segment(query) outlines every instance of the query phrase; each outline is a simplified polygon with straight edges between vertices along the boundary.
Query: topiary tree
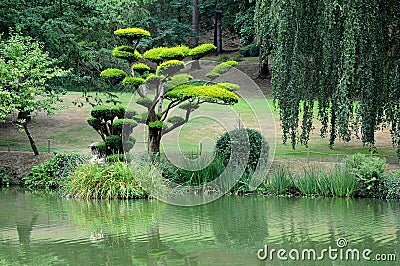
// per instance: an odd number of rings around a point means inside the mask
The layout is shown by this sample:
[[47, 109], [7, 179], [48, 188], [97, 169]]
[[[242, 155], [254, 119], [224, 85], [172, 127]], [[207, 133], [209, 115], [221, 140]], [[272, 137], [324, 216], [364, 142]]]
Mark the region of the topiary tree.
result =
[[[239, 98], [232, 90], [239, 86], [228, 83], [219, 83], [202, 80], [195, 80], [189, 75], [181, 71], [186, 67], [182, 60], [187, 56], [191, 56], [197, 60], [213, 49], [213, 45], [201, 45], [192, 49], [184, 45], [172, 47], [158, 47], [148, 50], [141, 55], [136, 49], [138, 44], [143, 37], [149, 37], [150, 33], [142, 29], [136, 28], [118, 29], [114, 33], [128, 42], [130, 46], [120, 46], [114, 49], [112, 56], [125, 60], [130, 67], [129, 71], [113, 69], [106, 69], [101, 73], [101, 77], [111, 80], [116, 84], [119, 82], [130, 87], [132, 92], [137, 93], [140, 97], [136, 102], [147, 109], [146, 113], [134, 116], [135, 120], [140, 123], [145, 123], [148, 127], [148, 152], [157, 154], [160, 150], [160, 142], [163, 135], [168, 133], [187, 122], [192, 111], [196, 110], [202, 103], [211, 103], [229, 105], [237, 103]], [[184, 117], [175, 117], [168, 119], [169, 112], [176, 106], [186, 111]], [[235, 63], [221, 63], [219, 68], [213, 70], [215, 75], [220, 75], [230, 69]], [[152, 71], [148, 64], [153, 64], [155, 71]], [[138, 62], [143, 59], [147, 61]]]
[[[239, 128], [226, 133], [219, 137], [215, 145], [215, 154], [222, 159], [225, 165], [228, 165], [228, 163], [233, 157], [233, 152], [236, 153], [234, 157], [238, 157], [238, 159], [244, 159], [248, 157], [248, 162], [246, 166], [246, 172], [253, 172], [256, 170], [258, 163], [262, 163], [266, 162], [268, 156], [269, 150], [269, 145], [263, 135], [258, 131], [252, 129], [244, 128]], [[244, 145], [244, 143], [249, 143], [249, 145]], [[235, 151], [232, 150], [234, 145]]]
[[104, 106], [100, 105], [93, 108], [91, 112], [91, 117], [87, 119], [88, 124], [94, 128], [101, 137], [103, 141], [98, 143], [92, 148], [101, 156], [121, 159], [121, 156], [114, 156], [112, 155], [124, 154], [124, 151], [127, 152], [133, 147], [136, 141], [133, 137], [129, 136], [137, 125], [137, 122], [131, 118], [138, 113], [134, 111], [128, 111], [122, 106]]

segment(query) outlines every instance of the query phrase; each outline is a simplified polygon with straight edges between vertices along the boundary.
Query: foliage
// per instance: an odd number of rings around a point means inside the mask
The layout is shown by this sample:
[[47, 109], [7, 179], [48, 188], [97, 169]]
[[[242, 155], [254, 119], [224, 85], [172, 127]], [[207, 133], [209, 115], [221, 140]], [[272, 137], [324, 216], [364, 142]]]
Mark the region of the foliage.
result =
[[[375, 131], [382, 126], [390, 125], [394, 145], [400, 144], [399, 124], [400, 110], [400, 71], [400, 30], [399, 1], [391, 0], [387, 1], [379, 0], [373, 2], [365, 0], [347, 1], [307, 1], [259, 0], [258, 4], [259, 10], [257, 17], [259, 30], [272, 39], [273, 63], [273, 75], [272, 80], [274, 95], [279, 108], [284, 142], [290, 141], [293, 147], [299, 142], [307, 145], [312, 128], [313, 114], [315, 105], [314, 100], [318, 98], [318, 117], [322, 124], [321, 137], [329, 136], [330, 147], [334, 146], [336, 138], [349, 142], [353, 133], [359, 135], [363, 143], [371, 147], [375, 146]], [[268, 15], [261, 14], [261, 10], [267, 11]], [[262, 45], [261, 49], [269, 49]]]
[[292, 190], [293, 184], [293, 179], [292, 175], [288, 169], [283, 167], [278, 168], [272, 171], [271, 177], [267, 178], [266, 182], [264, 183], [265, 189], [266, 191], [275, 195], [284, 195], [288, 193]]
[[121, 79], [121, 80], [127, 76], [127, 73], [124, 71], [119, 69], [113, 68], [108, 68], [110, 69], [103, 70], [100, 74], [101, 77], [107, 79]]
[[166, 48], [160, 53], [160, 57], [164, 60], [182, 60], [187, 56], [188, 56], [190, 51], [189, 47], [188, 47], [184, 45], [179, 45], [181, 46], [169, 47], [171, 48]]
[[[268, 155], [269, 151], [269, 145], [261, 133], [255, 130], [246, 128], [241, 128], [239, 129], [235, 129], [222, 135], [223, 136], [219, 137], [215, 145], [215, 154], [222, 159], [225, 165], [228, 165], [229, 161], [237, 158], [241, 160], [246, 160], [248, 157], [248, 161], [246, 167], [246, 172], [255, 171], [258, 164], [262, 164], [267, 162]], [[248, 145], [250, 149], [246, 149]], [[235, 158], [231, 157], [235, 154]], [[235, 150], [232, 150], [234, 146]]]
[[30, 171], [28, 175], [24, 177], [25, 186], [29, 189], [57, 189], [61, 187], [68, 179], [69, 174], [73, 172], [77, 166], [83, 163], [88, 160], [88, 156], [84, 154], [76, 153], [59, 153], [52, 158], [48, 161], [40, 165], [33, 167]]
[[382, 195], [384, 198], [391, 199], [400, 199], [400, 172], [398, 171], [394, 171], [388, 174], [387, 174], [382, 177], [382, 182], [381, 186], [384, 187], [380, 190], [382, 190]]
[[168, 75], [168, 73], [170, 73], [174, 74], [185, 67], [185, 65], [183, 61], [175, 60], [170, 60], [161, 64], [157, 67], [156, 74], [159, 75], [161, 74]]
[[8, 39], [0, 41], [0, 124], [9, 115], [13, 112], [18, 113], [18, 125], [22, 126], [31, 144], [32, 149], [36, 156], [39, 154], [32, 136], [28, 128], [28, 123], [31, 113], [35, 111], [43, 111], [53, 115], [55, 111], [60, 108], [55, 105], [60, 101], [61, 94], [49, 86], [49, 83], [52, 79], [66, 75], [67, 71], [55, 66], [56, 60], [51, 58], [48, 53], [42, 50], [42, 45], [30, 37], [23, 36], [18, 33], [13, 33]]
[[125, 162], [130, 163], [132, 160], [133, 159], [131, 154], [114, 154], [107, 156], [105, 159], [105, 161], [109, 163], [118, 162]]
[[150, 37], [150, 32], [140, 28], [125, 28], [123, 29], [119, 29], [114, 31], [114, 34], [119, 37], [126, 38], [132, 40], [136, 39], [140, 39], [144, 37]]
[[134, 64], [132, 67], [133, 70], [138, 72], [142, 74], [146, 71], [150, 71], [150, 67], [143, 63], [136, 63], [138, 64]]
[[[138, 77], [126, 77], [122, 82], [122, 84], [127, 85], [133, 86], [134, 87], [138, 87], [140, 85], [145, 83], [146, 82], [145, 79]], [[136, 71], [138, 71], [137, 69]]]
[[253, 5], [248, 8], [239, 11], [236, 15], [235, 22], [234, 20], [234, 25], [235, 31], [239, 33], [241, 46], [242, 45], [247, 45], [251, 44], [254, 39], [255, 33], [255, 25], [254, 21], [255, 9], [255, 1], [252, 1]]
[[[177, 184], [184, 186], [193, 186], [198, 187], [202, 185], [212, 181], [221, 175], [225, 168], [223, 161], [219, 157], [215, 157], [210, 163], [208, 160], [209, 158], [198, 160], [184, 164], [183, 168], [177, 167], [173, 165], [168, 162], [161, 160], [159, 165], [163, 171], [163, 177]], [[200, 170], [186, 170], [184, 169], [202, 169]]]
[[127, 164], [120, 162], [114, 162], [116, 163], [102, 164], [92, 163], [79, 165], [72, 175], [70, 175], [68, 182], [65, 184], [64, 189], [75, 196], [73, 197], [89, 199], [125, 199], [142, 198], [146, 196], [146, 193], [139, 184]]
[[225, 73], [231, 68], [237, 66], [238, 62], [234, 61], [230, 60], [232, 61], [227, 61], [220, 64], [214, 67], [210, 72], [206, 74], [206, 77], [212, 78], [217, 77]]
[[[182, 125], [188, 121], [192, 111], [196, 110], [200, 104], [205, 102], [221, 104], [233, 104], [238, 102], [238, 96], [230, 91], [239, 87], [228, 83], [221, 85], [209, 83], [206, 87], [206, 81], [202, 81], [201, 85], [197, 85], [191, 82], [192, 76], [181, 72], [185, 67], [185, 63], [181, 60], [190, 54], [191, 50], [185, 45], [170, 47], [165, 47], [161, 46], [147, 50], [143, 55], [144, 58], [151, 61], [157, 65], [155, 75], [149, 67], [141, 63], [130, 66], [130, 75], [123, 80], [121, 84], [134, 86], [140, 98], [136, 102], [147, 109], [147, 114], [137, 115], [131, 117], [139, 123], [146, 123], [149, 129], [148, 140], [148, 150], [153, 153], [158, 153], [160, 148], [160, 141], [163, 135]], [[168, 114], [171, 109], [176, 107], [186, 110], [185, 119], [173, 122], [169, 127], [163, 122], [168, 120]], [[230, 67], [234, 66], [238, 63], [233, 61], [229, 61], [213, 70], [217, 73], [221, 74], [229, 70]], [[135, 51], [138, 44], [143, 39], [137, 38], [136, 42], [133, 42], [130, 47], [121, 46], [124, 50]], [[89, 123], [96, 126], [96, 128], [108, 128], [112, 127], [112, 121], [107, 123], [102, 127], [99, 126], [97, 121], [91, 119]], [[204, 45], [198, 48], [198, 57], [204, 52], [212, 46]], [[103, 141], [106, 138], [105, 131], [100, 131]], [[169, 100], [168, 104], [163, 100]]]
[[214, 51], [216, 48], [216, 46], [212, 44], [206, 43], [201, 45], [200, 45], [191, 49], [189, 55], [192, 56], [193, 59], [199, 59], [212, 51]]
[[[92, 147], [101, 157], [117, 154], [123, 154], [128, 152], [135, 145], [135, 139], [129, 136], [137, 125], [137, 122], [133, 118], [138, 114], [134, 111], [130, 111], [126, 112], [126, 109], [122, 106], [110, 106], [98, 105], [93, 108], [91, 112], [92, 117], [87, 119], [88, 124], [100, 135], [103, 141], [98, 143]], [[124, 118], [125, 115], [132, 118]]]
[[142, 57], [142, 55], [136, 50], [128, 46], [117, 46], [119, 47], [115, 47], [112, 52], [112, 56], [118, 58], [127, 60], [130, 62], [136, 61], [141, 59]]
[[356, 178], [359, 184], [358, 196], [372, 197], [378, 194], [380, 182], [384, 171], [386, 167], [386, 163], [385, 160], [378, 157], [368, 157], [362, 154], [357, 153], [345, 159], [344, 163], [349, 170], [352, 175]]
[[166, 99], [171, 99], [185, 100], [189, 99], [194, 98], [202, 99], [212, 101], [222, 101], [222, 102], [230, 105], [238, 102], [239, 100], [238, 96], [232, 92], [228, 90], [223, 86], [216, 85], [204, 86], [196, 86], [184, 84], [177, 87], [170, 91], [165, 94]]
[[347, 167], [336, 166], [332, 169], [330, 169], [325, 178], [320, 177], [320, 181], [326, 181], [330, 190], [330, 195], [337, 197], [353, 197], [356, 193], [359, 188], [359, 182]]
[[241, 47], [238, 53], [239, 54], [245, 57], [254, 57], [259, 56], [260, 50], [259, 44], [258, 44], [255, 42], [245, 46]]

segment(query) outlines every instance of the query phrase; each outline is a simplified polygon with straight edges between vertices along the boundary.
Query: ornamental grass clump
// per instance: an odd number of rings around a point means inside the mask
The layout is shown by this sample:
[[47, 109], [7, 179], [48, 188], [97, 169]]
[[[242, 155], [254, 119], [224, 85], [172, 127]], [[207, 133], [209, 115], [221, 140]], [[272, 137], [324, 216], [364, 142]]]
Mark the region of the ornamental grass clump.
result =
[[147, 196], [147, 195], [136, 179], [126, 163], [120, 162], [114, 162], [107, 164], [89, 163], [80, 165], [69, 178], [64, 187], [64, 189], [75, 197], [86, 199], [128, 199], [143, 198]]

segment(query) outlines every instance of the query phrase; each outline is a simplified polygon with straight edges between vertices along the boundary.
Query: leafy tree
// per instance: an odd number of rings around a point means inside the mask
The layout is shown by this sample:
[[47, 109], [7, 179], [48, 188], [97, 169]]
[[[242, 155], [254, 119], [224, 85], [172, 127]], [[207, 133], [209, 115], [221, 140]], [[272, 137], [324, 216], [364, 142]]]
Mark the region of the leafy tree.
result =
[[[130, 136], [137, 124], [137, 122], [131, 118], [138, 113], [132, 111], [126, 112], [126, 109], [122, 106], [115, 105], [113, 106], [108, 106], [100, 105], [94, 107], [91, 112], [92, 117], [88, 118], [87, 122], [100, 135], [103, 141], [96, 144], [93, 148], [101, 156], [111, 156], [114, 154], [123, 154], [128, 152], [134, 145], [136, 141], [133, 137]], [[123, 139], [125, 140], [123, 144]]]
[[[400, 17], [400, 2], [393, 0], [377, 0], [371, 1], [363, 0], [347, 1], [343, 0], [293, 1], [274, 0], [270, 1], [264, 0], [264, 5], [271, 3], [269, 19], [260, 26], [271, 28], [273, 43], [273, 87], [280, 111], [284, 143], [290, 138], [293, 149], [298, 141], [307, 145], [312, 127], [315, 99], [318, 99], [318, 117], [322, 124], [321, 136], [325, 137], [328, 133], [331, 148], [337, 138], [349, 142], [354, 131], [363, 143], [373, 148], [375, 143], [375, 131], [383, 126], [390, 126], [394, 144], [398, 146], [398, 155], [400, 155]], [[298, 123], [302, 112], [301, 125]]]
[[98, 76], [102, 69], [109, 67], [116, 63], [114, 58], [108, 55], [107, 47], [112, 47], [117, 41], [113, 34], [109, 32], [109, 28], [117, 28], [127, 24], [134, 25], [142, 23], [149, 15], [148, 11], [140, 5], [150, 1], [112, 0], [63, 0], [55, 1], [45, 0], [37, 1], [15, 0], [11, 1], [0, 0], [0, 32], [4, 32], [7, 37], [11, 28], [18, 29], [22, 34], [30, 36], [43, 43], [45, 50], [49, 52], [50, 56], [58, 59], [57, 65], [72, 71], [65, 77], [52, 80], [53, 85], [71, 90], [86, 90], [93, 87], [99, 90], [108, 87]]
[[[148, 151], [152, 153], [158, 153], [160, 150], [160, 143], [162, 136], [181, 126], [188, 121], [191, 113], [198, 108], [203, 103], [210, 103], [230, 105], [238, 102], [238, 96], [230, 90], [233, 88], [237, 89], [238, 86], [230, 83], [218, 83], [201, 80], [192, 80], [191, 76], [180, 71], [185, 68], [185, 64], [182, 60], [191, 53], [201, 57], [201, 53], [194, 53], [201, 48], [196, 48], [190, 49], [186, 46], [164, 47], [158, 47], [147, 50], [142, 56], [136, 49], [139, 43], [146, 37], [151, 37], [149, 32], [139, 28], [128, 28], [126, 29], [119, 29], [114, 32], [118, 37], [126, 40], [129, 45], [117, 46], [113, 51], [113, 56], [125, 60], [130, 67], [128, 71], [117, 69], [106, 69], [101, 74], [103, 78], [112, 80], [116, 84], [120, 82], [129, 87], [141, 97], [137, 101], [138, 104], [143, 106], [147, 109], [146, 113], [133, 117], [139, 122], [146, 123], [149, 131], [148, 138]], [[214, 77], [220, 75], [238, 63], [234, 62], [220, 64], [212, 70]], [[171, 117], [168, 119], [169, 112], [176, 107], [185, 110], [185, 117]], [[155, 73], [150, 72], [150, 67], [143, 63], [137, 63], [143, 58], [154, 64], [156, 69]]]
[[13, 112], [18, 112], [18, 125], [22, 126], [30, 142], [33, 152], [37, 155], [39, 154], [33, 138], [28, 128], [31, 112], [36, 111], [44, 111], [51, 115], [57, 108], [54, 104], [58, 102], [60, 94], [56, 93], [53, 89], [48, 86], [48, 82], [55, 77], [60, 77], [68, 73], [55, 66], [56, 60], [50, 58], [48, 53], [42, 50], [42, 45], [30, 37], [23, 36], [18, 33], [12, 33], [8, 39], [0, 41], [0, 99], [0, 122], [4, 122], [5, 118]]

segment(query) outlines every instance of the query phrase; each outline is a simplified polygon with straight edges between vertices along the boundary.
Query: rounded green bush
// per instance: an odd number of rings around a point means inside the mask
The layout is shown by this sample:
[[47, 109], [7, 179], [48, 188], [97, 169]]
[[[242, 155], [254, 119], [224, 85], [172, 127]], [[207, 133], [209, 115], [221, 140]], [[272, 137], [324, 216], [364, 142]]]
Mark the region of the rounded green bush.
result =
[[117, 58], [124, 59], [130, 61], [134, 61], [139, 60], [143, 57], [142, 56], [138, 51], [132, 49], [132, 47], [126, 46], [117, 46], [119, 47], [115, 47], [112, 52], [112, 56], [116, 57]]
[[102, 125], [102, 123], [100, 119], [92, 117], [91, 117], [87, 119], [88, 124], [93, 127], [96, 131], [99, 131], [101, 129]]
[[139, 28], [125, 28], [123, 29], [119, 29], [114, 31], [114, 34], [119, 37], [123, 38], [132, 39], [140, 39], [144, 37], [150, 37], [151, 35], [149, 31]]
[[101, 157], [105, 156], [107, 152], [107, 148], [106, 143], [102, 141], [102, 142], [97, 143], [93, 148], [99, 155]]
[[112, 120], [116, 117], [121, 118], [123, 118], [125, 113], [125, 109], [124, 107], [119, 105], [115, 106], [108, 106], [100, 105], [94, 107], [91, 112], [91, 116], [98, 119], [106, 121]]
[[208, 53], [216, 49], [217, 47], [212, 44], [208, 43], [206, 43], [198, 46], [190, 50], [189, 55], [193, 57], [194, 59], [198, 59], [202, 57]]
[[161, 129], [163, 127], [164, 123], [161, 121], [152, 121], [154, 122], [149, 122], [149, 125], [148, 123], [149, 128], [156, 128]]
[[145, 83], [145, 79], [138, 77], [127, 77], [121, 82], [125, 85], [129, 85], [135, 87], [141, 86], [140, 85]]
[[106, 137], [106, 145], [108, 150], [114, 151], [113, 154], [116, 151], [120, 151], [122, 147], [122, 137], [118, 135], [111, 135]]
[[118, 119], [114, 121], [112, 125], [114, 134], [122, 134], [122, 130], [125, 129], [126, 133], [130, 134], [133, 130], [133, 128], [137, 126], [137, 122], [135, 120], [131, 119]]
[[160, 63], [164, 60], [161, 56], [161, 55], [163, 52], [164, 51], [168, 49], [169, 48], [163, 47], [155, 47], [157, 48], [153, 48], [145, 52], [143, 55], [144, 58], [154, 62], [158, 64], [159, 63]]
[[163, 74], [170, 74], [175, 73], [185, 67], [185, 63], [183, 61], [175, 60], [170, 60], [163, 63], [157, 67], [156, 74], [158, 75], [162, 73]]
[[[215, 145], [215, 150], [216, 156], [220, 157], [224, 162], [225, 165], [227, 165], [231, 157], [231, 149], [232, 143], [235, 143], [235, 147], [237, 144], [239, 148], [238, 153], [243, 152], [243, 159], [246, 155], [246, 151], [249, 151], [248, 164], [247, 162], [246, 171], [253, 171], [256, 169], [258, 162], [265, 163], [267, 159], [269, 151], [269, 144], [261, 133], [252, 129], [242, 128], [240, 129], [235, 129], [222, 135], [217, 141]], [[240, 143], [247, 143], [247, 138], [249, 145], [249, 150], [244, 145], [242, 150], [240, 150]]]
[[100, 74], [101, 77], [107, 79], [119, 79], [121, 80], [127, 76], [127, 73], [124, 71], [119, 69], [113, 68], [109, 68], [107, 69], [102, 71]]
[[150, 71], [150, 67], [143, 63], [138, 63], [133, 65], [132, 64], [132, 69], [135, 71], [140, 72], [138, 73], [143, 73], [147, 71]]
[[161, 52], [159, 56], [164, 60], [183, 60], [190, 52], [190, 50], [188, 46], [182, 45], [183, 46], [178, 46], [167, 48], [166, 48], [163, 50]]

